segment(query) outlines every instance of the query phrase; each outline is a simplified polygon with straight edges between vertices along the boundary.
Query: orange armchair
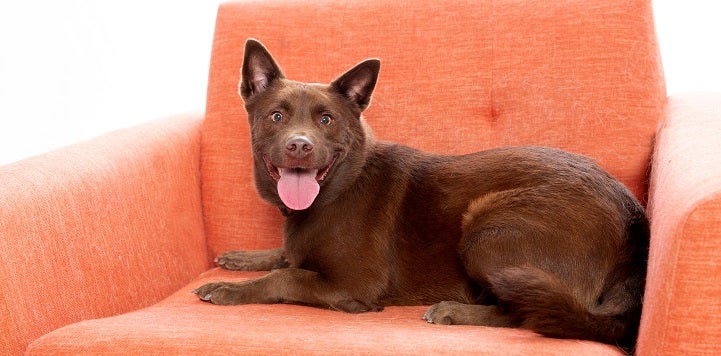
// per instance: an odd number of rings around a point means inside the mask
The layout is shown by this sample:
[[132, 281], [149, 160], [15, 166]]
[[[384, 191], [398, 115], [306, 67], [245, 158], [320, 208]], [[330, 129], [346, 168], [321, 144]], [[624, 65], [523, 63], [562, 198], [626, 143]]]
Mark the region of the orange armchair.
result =
[[721, 141], [721, 96], [695, 94], [667, 99], [649, 0], [475, 1], [442, 0], [424, 3], [387, 0], [347, 2], [293, 0], [226, 3], [219, 8], [212, 55], [206, 112], [152, 122], [0, 168], [0, 324], [0, 351], [4, 354], [241, 354], [256, 353], [425, 354], [429, 353], [536, 354], [618, 354], [621, 350], [595, 342], [545, 338], [525, 330], [481, 327], [429, 325], [420, 319], [426, 307], [390, 307], [381, 312], [355, 315], [307, 307], [287, 305], [214, 306], [199, 301], [190, 291], [208, 281], [254, 278], [263, 272], [229, 272], [212, 267], [212, 257], [227, 250], [271, 248], [281, 244], [282, 215], [259, 199], [252, 183], [247, 120], [237, 88], [245, 38], [254, 37], [266, 43], [291, 79], [326, 82], [365, 57], [377, 57], [384, 61], [379, 82], [366, 117], [378, 137], [445, 153], [463, 153], [504, 145], [548, 145], [592, 156], [647, 203], [652, 229], [648, 279], [637, 354], [721, 353]]

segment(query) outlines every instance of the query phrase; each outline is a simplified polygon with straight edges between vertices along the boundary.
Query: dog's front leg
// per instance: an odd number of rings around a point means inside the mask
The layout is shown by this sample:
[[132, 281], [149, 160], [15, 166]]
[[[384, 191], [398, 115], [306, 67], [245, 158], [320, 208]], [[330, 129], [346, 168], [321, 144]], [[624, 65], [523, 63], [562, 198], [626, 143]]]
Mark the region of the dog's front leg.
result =
[[356, 298], [312, 271], [296, 268], [277, 269], [263, 277], [250, 281], [237, 283], [227, 282], [217, 282], [204, 285], [193, 291], [201, 300], [215, 304], [223, 305], [246, 304], [266, 304], [285, 303], [311, 305], [319, 307], [325, 307], [352, 313], [382, 310], [382, 307], [364, 298]]
[[233, 251], [227, 252], [216, 258], [215, 261], [221, 268], [229, 270], [250, 271], [264, 271], [287, 267], [288, 263], [284, 255], [284, 249], [282, 247], [271, 250], [251, 251]]

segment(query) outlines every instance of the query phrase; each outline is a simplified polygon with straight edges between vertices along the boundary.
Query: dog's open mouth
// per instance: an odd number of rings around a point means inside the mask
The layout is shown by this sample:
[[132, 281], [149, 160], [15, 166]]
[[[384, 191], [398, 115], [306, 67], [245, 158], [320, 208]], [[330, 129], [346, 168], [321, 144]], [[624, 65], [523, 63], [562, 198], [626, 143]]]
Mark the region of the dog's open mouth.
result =
[[289, 209], [296, 210], [304, 210], [311, 206], [320, 191], [320, 184], [326, 177], [336, 160], [335, 155], [326, 166], [319, 169], [297, 167], [289, 168], [283, 168], [275, 166], [271, 163], [269, 157], [265, 155], [263, 157], [266, 168], [269, 174], [277, 184], [278, 194], [282, 201]]

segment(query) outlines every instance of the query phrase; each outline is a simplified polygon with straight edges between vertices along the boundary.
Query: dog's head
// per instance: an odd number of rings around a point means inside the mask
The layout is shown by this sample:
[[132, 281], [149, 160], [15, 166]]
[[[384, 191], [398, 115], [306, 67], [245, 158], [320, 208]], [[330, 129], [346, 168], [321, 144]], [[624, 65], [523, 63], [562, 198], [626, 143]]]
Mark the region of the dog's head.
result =
[[260, 42], [250, 39], [246, 43], [239, 93], [244, 100], [251, 129], [252, 146], [255, 163], [255, 182], [261, 196], [272, 203], [293, 210], [304, 210], [312, 205], [330, 201], [353, 183], [365, 161], [371, 139], [369, 130], [363, 122], [361, 113], [368, 107], [380, 67], [380, 60], [374, 59], [363, 61], [327, 85], [297, 82], [286, 79], [282, 71], [270, 54]]

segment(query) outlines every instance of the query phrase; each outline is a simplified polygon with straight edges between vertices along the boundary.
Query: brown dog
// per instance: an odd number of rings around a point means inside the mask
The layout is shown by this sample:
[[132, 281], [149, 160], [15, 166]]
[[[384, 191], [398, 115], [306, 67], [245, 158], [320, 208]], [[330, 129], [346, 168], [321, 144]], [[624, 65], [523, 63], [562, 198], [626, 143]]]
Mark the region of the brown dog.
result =
[[230, 252], [218, 258], [220, 267], [237, 270], [274, 270], [262, 278], [242, 283], [209, 283], [194, 291], [202, 300], [216, 304], [293, 303], [330, 308], [354, 313], [380, 310], [387, 305], [434, 304], [422, 318], [437, 324], [466, 324], [526, 328], [551, 337], [587, 339], [632, 347], [637, 331], [644, 289], [648, 244], [648, 223], [642, 207], [620, 183], [588, 158], [549, 148], [533, 147], [500, 148], [456, 157], [427, 153], [392, 143], [375, 141], [360, 112], [368, 107], [381, 63], [373, 58], [357, 65], [328, 85], [310, 84], [287, 80], [273, 58], [258, 41], [247, 41], [239, 91], [248, 111], [251, 128], [255, 181], [260, 195], [287, 215], [283, 248], [268, 251]]

